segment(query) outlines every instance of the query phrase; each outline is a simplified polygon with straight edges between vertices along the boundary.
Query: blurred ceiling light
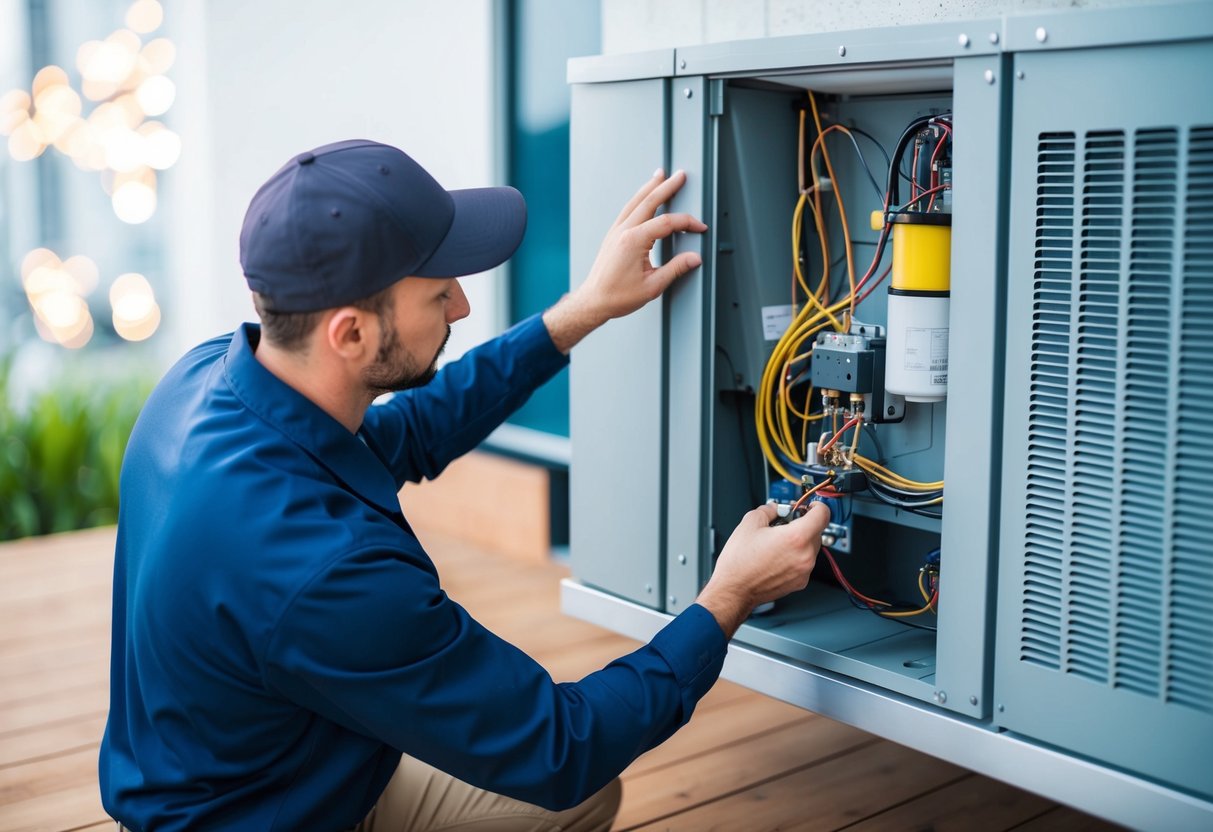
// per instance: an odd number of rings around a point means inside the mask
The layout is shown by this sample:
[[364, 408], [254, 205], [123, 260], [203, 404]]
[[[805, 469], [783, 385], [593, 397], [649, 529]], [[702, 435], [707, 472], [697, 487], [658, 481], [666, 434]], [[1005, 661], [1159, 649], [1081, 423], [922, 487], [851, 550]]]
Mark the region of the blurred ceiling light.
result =
[[147, 71], [151, 74], [165, 74], [173, 64], [176, 56], [176, 48], [170, 40], [162, 37], [150, 41], [142, 50], [140, 54], [146, 65]]
[[117, 29], [108, 36], [105, 42], [118, 44], [133, 58], [140, 53], [142, 45], [141, 39], [132, 31], [128, 29]]
[[41, 155], [47, 146], [41, 129], [33, 120], [26, 120], [14, 129], [8, 140], [9, 153], [15, 161], [29, 161]]
[[111, 200], [115, 214], [123, 221], [130, 224], [140, 224], [148, 220], [155, 212], [157, 201], [155, 190], [142, 182], [134, 181], [129, 181], [115, 187]]
[[69, 338], [62, 339], [58, 342], [67, 349], [77, 349], [81, 348], [87, 344], [94, 333], [94, 324], [91, 315], [86, 312], [85, 327], [76, 335]]
[[175, 97], [175, 84], [169, 79], [162, 75], [153, 75], [146, 78], [138, 87], [135, 93], [136, 98], [142, 110], [146, 115], [155, 116], [165, 113], [171, 106]]
[[144, 112], [134, 93], [126, 93], [114, 99], [111, 103], [117, 112], [122, 116], [123, 124], [126, 128], [133, 130], [141, 124], [144, 118]]
[[78, 54], [78, 63], [84, 57], [80, 70], [86, 85], [86, 95], [89, 81], [97, 85], [106, 85], [115, 88], [125, 80], [135, 66], [136, 53], [129, 49], [127, 44], [119, 43], [108, 39], [102, 42], [91, 42], [85, 45]]
[[57, 84], [45, 88], [36, 95], [34, 120], [41, 131], [42, 141], [47, 144], [56, 142], [70, 128], [78, 122], [81, 109], [81, 102], [77, 93], [69, 87]]
[[147, 122], [138, 129], [145, 139], [144, 152], [144, 159], [147, 165], [156, 170], [165, 170], [175, 164], [181, 153], [181, 141], [179, 136], [158, 122]]
[[34, 269], [23, 280], [23, 287], [30, 302], [37, 310], [39, 300], [45, 296], [65, 293], [76, 294], [77, 290], [77, 285], [72, 275], [59, 265], [56, 258], [55, 264], [45, 264]]
[[155, 0], [136, 0], [127, 11], [125, 18], [126, 25], [135, 32], [143, 34], [153, 31], [160, 26], [163, 20], [163, 10], [161, 4]]
[[152, 302], [149, 314], [142, 320], [135, 322], [129, 322], [124, 319], [120, 319], [115, 311], [113, 322], [114, 328], [119, 336], [129, 341], [140, 341], [145, 340], [155, 333], [161, 321], [161, 311], [158, 305]]
[[31, 103], [30, 97], [24, 90], [14, 89], [0, 96], [0, 135], [8, 136], [22, 123], [28, 119]]
[[56, 65], [49, 65], [39, 70], [32, 81], [32, 95], [35, 100], [44, 89], [54, 86], [69, 86], [69, 80], [65, 71]]
[[111, 286], [109, 295], [113, 311], [112, 316], [115, 331], [123, 338], [133, 341], [143, 340], [151, 336], [157, 329], [161, 320], [161, 311], [155, 299], [151, 286], [143, 275], [136, 273], [128, 273], [119, 276]]
[[99, 280], [99, 270], [95, 262], [85, 255], [74, 255], [63, 262], [62, 269], [72, 277], [76, 290], [81, 296], [87, 296], [97, 287]]
[[90, 317], [86, 301], [73, 292], [60, 290], [44, 293], [31, 300], [36, 313], [51, 330], [57, 339], [61, 342], [79, 334], [86, 327], [86, 322]]
[[57, 254], [48, 248], [40, 247], [32, 250], [26, 254], [22, 261], [21, 268], [21, 274], [23, 279], [28, 277], [36, 268], [48, 265], [56, 269], [60, 264], [60, 259]]
[[107, 166], [117, 172], [132, 172], [144, 166], [145, 148], [146, 142], [143, 136], [134, 130], [122, 129], [109, 131], [106, 135], [104, 144], [105, 148], [105, 157]]
[[112, 306], [116, 306], [126, 297], [133, 294], [141, 294], [155, 298], [151, 285], [142, 274], [132, 272], [120, 275], [114, 280], [109, 290], [109, 300]]
[[157, 305], [152, 294], [139, 292], [131, 292], [120, 298], [118, 302], [112, 305], [114, 322], [122, 321], [131, 325], [145, 320], [152, 314], [153, 308]]

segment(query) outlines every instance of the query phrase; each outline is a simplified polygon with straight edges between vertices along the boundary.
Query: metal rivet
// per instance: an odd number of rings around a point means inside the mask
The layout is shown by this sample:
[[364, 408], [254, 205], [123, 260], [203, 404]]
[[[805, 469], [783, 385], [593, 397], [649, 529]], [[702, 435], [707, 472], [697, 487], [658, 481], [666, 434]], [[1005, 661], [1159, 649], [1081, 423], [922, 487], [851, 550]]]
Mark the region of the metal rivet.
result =
[[840, 45], [838, 49], [838, 53], [840, 57], [845, 57], [847, 51], [845, 45]]
[[963, 48], [968, 48], [970, 45], [970, 39], [968, 35], [962, 32], [958, 37], [958, 41], [959, 45]]
[[947, 695], [945, 691], [939, 691], [938, 700], [941, 704], [946, 703], [947, 699]]
[[1017, 70], [1016, 73], [1016, 78], [1020, 80], [1022, 80], [1025, 78], [1025, 74], [1023, 70]]
[[687, 561], [686, 555], [681, 554], [677, 557], [679, 564], [685, 565]]
[[991, 32], [988, 37], [990, 44], [997, 44], [999, 41], [999, 36], [997, 32]]
[[1042, 43], [1046, 42], [1048, 35], [1047, 30], [1043, 27], [1038, 27], [1035, 31], [1035, 37], [1038, 42]]
[[674, 595], [670, 595], [668, 598], [669, 605], [674, 606], [677, 604], [677, 599]]
[[1001, 704], [1000, 703], [997, 707], [998, 712], [1003, 713], [1001, 712], [1005, 712], [1005, 705]]
[[932, 697], [934, 701], [939, 702], [940, 700], [940, 693], [939, 691], [935, 691]]
[[690, 99], [693, 95], [693, 91], [689, 88], [684, 88], [683, 93], [686, 98]]
[[680, 68], [682, 69], [686, 69], [687, 65], [687, 63], [685, 59], [684, 59], [680, 61]]
[[653, 590], [653, 588], [651, 584], [646, 584], [644, 585], [644, 589], [647, 594], [651, 594]]
[[995, 80], [995, 76], [993, 70], [987, 69], [984, 73], [984, 78], [987, 84], [993, 84]]
[[969, 697], [969, 701], [972, 706], [976, 706], [978, 703], [978, 698], [976, 695], [972, 695]]

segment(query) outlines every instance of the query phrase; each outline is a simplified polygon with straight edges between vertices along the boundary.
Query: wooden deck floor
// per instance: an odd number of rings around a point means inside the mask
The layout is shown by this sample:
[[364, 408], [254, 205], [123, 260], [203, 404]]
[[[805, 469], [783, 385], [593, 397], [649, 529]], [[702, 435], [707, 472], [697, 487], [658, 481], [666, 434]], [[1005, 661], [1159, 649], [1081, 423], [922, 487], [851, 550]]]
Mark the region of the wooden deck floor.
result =
[[[1114, 829], [1100, 821], [857, 730], [722, 682], [704, 699], [690, 725], [663, 746], [639, 759], [624, 775], [625, 793], [617, 830], [899, 830], [1017, 830], [1031, 832]], [[101, 807], [96, 780], [96, 754], [106, 712], [113, 529], [104, 529], [0, 545], [0, 830], [112, 830]], [[635, 646], [634, 642], [559, 614], [557, 582], [566, 572], [558, 565], [523, 565], [423, 532], [449, 592], [484, 623], [540, 660], [560, 680], [576, 679]]]

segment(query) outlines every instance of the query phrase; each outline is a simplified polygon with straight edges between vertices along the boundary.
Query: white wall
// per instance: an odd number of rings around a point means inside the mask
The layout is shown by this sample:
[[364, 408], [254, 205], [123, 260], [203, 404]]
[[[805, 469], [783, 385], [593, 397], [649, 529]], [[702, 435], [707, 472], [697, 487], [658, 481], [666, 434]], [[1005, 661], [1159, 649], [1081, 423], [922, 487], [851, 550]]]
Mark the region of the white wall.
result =
[[1040, 9], [1141, 5], [1151, 0], [603, 0], [603, 54], [628, 52], [754, 38], [988, 17]]
[[[493, 8], [491, 0], [256, 0], [184, 0], [173, 7], [182, 34], [174, 76], [179, 86], [174, 120], [183, 137], [183, 154], [176, 172], [172, 245], [175, 322], [172, 332], [174, 353], [255, 317], [238, 262], [238, 234], [246, 207], [256, 188], [294, 154], [324, 143], [349, 138], [369, 138], [402, 147], [449, 189], [497, 184], [504, 176], [496, 164]], [[491, 273], [463, 280], [474, 313], [455, 328], [447, 356], [455, 356], [471, 345], [499, 331], [504, 320], [504, 284]]]

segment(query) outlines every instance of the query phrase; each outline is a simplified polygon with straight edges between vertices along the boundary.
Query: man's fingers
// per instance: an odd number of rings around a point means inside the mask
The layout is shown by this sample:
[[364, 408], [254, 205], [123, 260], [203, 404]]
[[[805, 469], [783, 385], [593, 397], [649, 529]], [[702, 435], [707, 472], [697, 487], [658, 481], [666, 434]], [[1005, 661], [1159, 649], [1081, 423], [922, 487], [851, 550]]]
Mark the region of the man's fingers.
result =
[[618, 225], [626, 220], [649, 193], [666, 179], [662, 168], [658, 168], [650, 179], [644, 183], [638, 191], [632, 196], [616, 218], [614, 225]]
[[650, 273], [646, 279], [653, 288], [652, 297], [660, 296], [678, 278], [684, 275], [702, 264], [702, 257], [696, 252], [684, 252], [672, 258], [669, 262]]
[[686, 175], [684, 171], [679, 170], [650, 190], [633, 208], [625, 222], [629, 224], [639, 224], [653, 217], [661, 205], [667, 202], [673, 197], [686, 181]]
[[804, 516], [792, 523], [808, 542], [818, 538], [831, 521], [831, 513], [828, 506], [824, 502], [816, 501], [811, 503], [808, 510]]
[[658, 240], [662, 239], [677, 231], [690, 231], [701, 233], [707, 230], [707, 225], [690, 214], [680, 213], [664, 214], [651, 218], [635, 228], [633, 233], [639, 235], [644, 241], [646, 245], [650, 245]]

